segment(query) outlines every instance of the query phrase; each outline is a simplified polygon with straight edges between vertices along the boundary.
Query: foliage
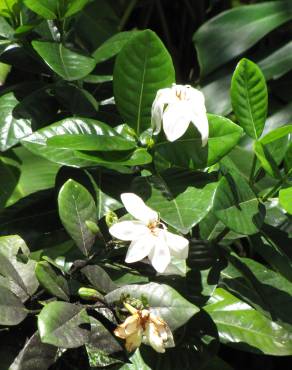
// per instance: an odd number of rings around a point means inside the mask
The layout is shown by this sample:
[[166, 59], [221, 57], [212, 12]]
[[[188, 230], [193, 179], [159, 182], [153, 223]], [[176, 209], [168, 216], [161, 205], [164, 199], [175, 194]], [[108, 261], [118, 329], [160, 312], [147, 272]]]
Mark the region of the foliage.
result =
[[[0, 3], [0, 76], [2, 84], [0, 94], [0, 336], [1, 370], [90, 369], [108, 367], [112, 369], [230, 369], [220, 356], [220, 348], [227, 346], [242, 352], [278, 356], [292, 356], [292, 254], [290, 248], [292, 233], [292, 127], [289, 83], [283, 84], [291, 74], [291, 42], [280, 42], [267, 53], [256, 49], [271, 32], [279, 32], [292, 17], [291, 1], [285, 0], [236, 6], [206, 21], [194, 32], [192, 50], [197, 49], [201, 75], [182, 82], [194, 84], [196, 77], [205, 96], [209, 125], [208, 145], [202, 147], [200, 134], [193, 126], [178, 140], [169, 143], [163, 133], [151, 135], [151, 106], [158, 90], [178, 81], [184, 74], [171, 46], [171, 33], [160, 2], [145, 1], [141, 6], [135, 2], [95, 0], [7, 0]], [[108, 230], [118, 219], [129, 220], [120, 197], [125, 192], [135, 192], [155, 211], [172, 232], [189, 239], [189, 253], [186, 262], [174, 259], [172, 273], [157, 275], [151, 265], [139, 262], [126, 265], [125, 257], [129, 243], [112, 238]], [[174, 336], [174, 344], [161, 355], [144, 345], [131, 354], [126, 351], [123, 341], [114, 336], [114, 329], [127, 318], [126, 303], [138, 308], [149, 309], [166, 322]], [[137, 12], [150, 14], [155, 6], [163, 24], [163, 40], [145, 25], [140, 31], [131, 26]], [[192, 1], [184, 1], [185, 9], [192, 9]], [[215, 2], [210, 1], [211, 16], [216, 9]]]

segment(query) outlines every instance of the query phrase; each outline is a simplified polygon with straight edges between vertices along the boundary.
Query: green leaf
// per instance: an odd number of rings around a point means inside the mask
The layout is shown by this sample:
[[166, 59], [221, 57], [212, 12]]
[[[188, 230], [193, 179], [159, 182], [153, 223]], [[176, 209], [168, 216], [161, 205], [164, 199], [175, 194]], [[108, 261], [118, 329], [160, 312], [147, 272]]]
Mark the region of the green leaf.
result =
[[98, 47], [92, 55], [96, 62], [96, 63], [100, 63], [113, 57], [118, 54], [121, 50], [129, 41], [132, 37], [137, 35], [139, 31], [126, 31], [124, 32], [120, 32], [116, 34], [107, 40], [100, 46]]
[[217, 188], [215, 195], [213, 210], [215, 216], [225, 224], [229, 228], [237, 233], [250, 235], [257, 232], [263, 221], [264, 216], [262, 208], [260, 205], [256, 196], [246, 181], [236, 172], [232, 172], [221, 179]]
[[280, 190], [279, 194], [279, 198], [280, 204], [289, 214], [292, 214], [292, 187], [291, 187], [284, 189]]
[[33, 41], [32, 45], [35, 50], [49, 67], [56, 73], [63, 78], [68, 81], [72, 81], [81, 79], [90, 74], [95, 67], [95, 60], [92, 58], [75, 52], [65, 47], [61, 44], [57, 43], [40, 41]]
[[111, 279], [104, 269], [97, 265], [89, 265], [81, 269], [81, 271], [85, 276], [93, 287], [99, 291], [104, 292], [102, 293], [107, 293], [117, 288], [117, 286]]
[[258, 64], [263, 72], [267, 80], [272, 79], [277, 79], [279, 78], [291, 70], [292, 66], [292, 41], [279, 48], [265, 58], [259, 61]]
[[0, 285], [0, 325], [9, 326], [16, 325], [23, 321], [27, 315], [27, 311], [19, 298], [6, 288]]
[[50, 293], [54, 296], [66, 301], [69, 301], [69, 290], [68, 285], [66, 279], [62, 275], [58, 275], [53, 269], [50, 264], [44, 261], [36, 263], [35, 273], [38, 280], [43, 287]]
[[9, 368], [9, 370], [30, 370], [33, 362], [34, 369], [43, 370], [47, 370], [55, 362], [57, 353], [57, 347], [47, 344], [41, 342], [38, 332], [37, 332], [28, 340], [27, 340], [24, 346], [12, 363]]
[[292, 303], [290, 297], [292, 293], [292, 283], [278, 273], [251, 259], [245, 258], [240, 258], [232, 254], [229, 258], [229, 265], [221, 272], [220, 285], [246, 302], [252, 306], [258, 311], [270, 319], [291, 330], [291, 326], [292, 322], [290, 313], [292, 308]]
[[48, 139], [47, 141], [48, 145], [59, 148], [76, 150], [93, 151], [119, 151], [128, 150], [136, 148], [136, 143], [126, 140], [121, 136], [117, 134], [115, 135], [101, 135], [79, 134], [66, 134], [62, 135], [59, 135]]
[[231, 87], [231, 99], [233, 110], [237, 117], [239, 124], [249, 136], [255, 139], [258, 139], [263, 131], [267, 114], [268, 100], [268, 94], [264, 76], [258, 66], [248, 59], [244, 58], [238, 64], [232, 78]]
[[73, 348], [81, 346], [89, 340], [90, 331], [89, 330], [89, 323], [90, 321], [85, 309], [79, 306], [65, 302], [51, 302], [43, 308], [38, 317], [38, 327], [42, 343], [51, 344], [58, 347], [67, 348]]
[[208, 116], [209, 126], [209, 135], [208, 144], [203, 148], [201, 144], [201, 136], [192, 126], [188, 129], [187, 133], [173, 143], [166, 140], [159, 142], [155, 145], [155, 160], [158, 166], [161, 166], [161, 161], [166, 161], [165, 167], [173, 165], [180, 167], [195, 169], [206, 168], [204, 167], [210, 166], [217, 162], [223, 157], [236, 145], [240, 138], [242, 133], [242, 129], [227, 118], [209, 114]]
[[272, 176], [277, 178], [281, 178], [280, 169], [279, 171], [278, 166], [283, 159], [288, 148], [289, 142], [289, 137], [292, 133], [292, 125], [285, 125], [287, 126], [280, 127], [270, 132], [261, 139], [254, 144], [255, 153], [265, 171]]
[[200, 67], [202, 75], [207, 75], [219, 67], [247, 50], [271, 31], [292, 18], [292, 6], [290, 0], [284, 1], [273, 1], [260, 4], [242, 6], [229, 10], [218, 15], [202, 25], [195, 34], [193, 40], [197, 49]]
[[[67, 118], [39, 130], [24, 139], [22, 142], [24, 146], [35, 154], [39, 155], [49, 160], [57, 163], [79, 167], [88, 166], [95, 164], [92, 160], [92, 158], [84, 159], [79, 156], [82, 154], [71, 149], [58, 148], [47, 145], [47, 140], [52, 137], [56, 137], [58, 135], [81, 135], [86, 133], [86, 135], [99, 136], [99, 135], [106, 136], [113, 136], [117, 135], [116, 131], [102, 122], [87, 118]], [[96, 156], [92, 156], [94, 160]]]
[[157, 92], [160, 88], [170, 87], [175, 80], [174, 70], [170, 56], [162, 43], [155, 33], [149, 30], [145, 30], [140, 32], [135, 36], [123, 47], [116, 60], [114, 71], [114, 94], [117, 107], [123, 118], [137, 133], [137, 135], [150, 127], [151, 119], [151, 107]]
[[81, 10], [90, 0], [68, 0], [64, 1], [56, 0], [40, 0], [36, 1], [32, 0], [24, 0], [25, 5], [34, 12], [46, 19], [51, 20], [58, 18], [60, 19], [68, 17], [73, 15]]
[[195, 172], [180, 170], [168, 170], [159, 174], [159, 176], [153, 176], [136, 178], [134, 182], [134, 190], [144, 196], [147, 204], [158, 212], [162, 220], [175, 228], [184, 234], [189, 232], [191, 228], [203, 219], [207, 215], [213, 204], [213, 200], [217, 184], [214, 182], [208, 183], [208, 177]]
[[105, 298], [108, 303], [112, 303], [120, 300], [122, 294], [129, 294], [131, 297], [141, 299], [141, 296], [145, 296], [147, 299], [152, 312], [159, 317], [162, 317], [170, 327], [173, 330], [183, 325], [195, 314], [199, 311], [199, 308], [187, 301], [177, 292], [172, 288], [164, 284], [150, 283], [143, 285], [132, 285], [124, 286], [113, 291], [106, 295]]
[[151, 370], [151, 368], [147, 365], [145, 363], [141, 355], [139, 348], [138, 348], [130, 358], [131, 364], [124, 364], [121, 368], [120, 366], [119, 370]]
[[286, 330], [281, 326], [270, 320], [243, 301], [237, 298], [222, 288], [217, 288], [215, 292], [208, 303], [204, 308], [214, 321], [218, 329], [220, 340], [223, 342], [241, 350], [263, 354], [281, 356], [292, 355], [292, 342], [290, 332]]
[[94, 222], [96, 221], [96, 208], [94, 200], [89, 192], [80, 184], [70, 179], [62, 187], [58, 196], [58, 205], [60, 218], [66, 230], [79, 248], [85, 256], [89, 255], [92, 246], [95, 240], [95, 235], [90, 231], [86, 225], [87, 220]]
[[32, 133], [31, 124], [28, 119], [19, 118], [15, 117], [14, 113], [14, 109], [19, 103], [14, 94], [11, 92], [0, 97], [0, 151], [4, 151], [8, 149], [18, 143], [20, 139], [31, 134]]

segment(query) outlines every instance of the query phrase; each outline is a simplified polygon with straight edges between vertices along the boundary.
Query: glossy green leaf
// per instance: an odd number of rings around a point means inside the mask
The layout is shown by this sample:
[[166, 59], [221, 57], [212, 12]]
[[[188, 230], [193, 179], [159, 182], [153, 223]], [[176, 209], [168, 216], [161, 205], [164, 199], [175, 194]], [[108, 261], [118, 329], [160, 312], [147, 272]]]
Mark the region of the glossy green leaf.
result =
[[100, 46], [98, 47], [92, 55], [97, 63], [100, 63], [113, 57], [118, 54], [121, 50], [132, 37], [136, 35], [139, 31], [124, 31], [126, 32], [121, 32], [116, 34], [107, 40]]
[[134, 149], [137, 143], [126, 140], [118, 134], [114, 135], [101, 135], [79, 134], [66, 134], [64, 135], [59, 135], [48, 139], [47, 141], [48, 145], [59, 148], [75, 150], [94, 151], [120, 151]]
[[291, 355], [292, 351], [292, 342], [290, 332], [286, 330], [281, 326], [270, 320], [243, 301], [237, 298], [222, 288], [218, 288], [204, 308], [214, 321], [218, 329], [220, 340], [223, 342], [241, 350], [262, 354], [262, 353], [271, 355], [282, 356]]
[[[113, 136], [117, 135], [116, 131], [103, 123], [89, 118], [65, 118], [65, 119], [37, 131], [23, 140], [22, 143], [25, 147], [34, 153], [54, 162], [79, 167], [95, 164], [91, 159], [82, 159], [79, 155], [80, 153], [70, 149], [57, 148], [47, 145], [47, 140], [52, 137], [56, 137], [58, 135], [83, 135], [83, 134], [95, 136], [101, 135], [108, 136]], [[92, 156], [94, 160], [96, 156]]]
[[233, 110], [237, 117], [239, 123], [246, 133], [246, 134], [255, 139], [259, 138], [263, 130], [265, 123], [267, 113], [268, 99], [268, 94], [264, 76], [258, 66], [248, 59], [244, 58], [238, 64], [233, 75], [231, 85], [231, 99]]
[[35, 50], [49, 67], [56, 73], [63, 78], [68, 81], [72, 81], [81, 79], [90, 74], [95, 67], [95, 60], [92, 58], [75, 52], [65, 47], [61, 44], [57, 43], [40, 41], [33, 41], [32, 45]]
[[277, 79], [291, 70], [292, 66], [292, 41], [288, 42], [288, 43], [276, 50], [265, 58], [259, 61], [258, 64], [263, 72], [267, 80], [272, 79]]
[[34, 192], [54, 187], [56, 173], [59, 169], [59, 165], [53, 163], [41, 157], [35, 155], [23, 147], [16, 147], [10, 152], [11, 156], [0, 157], [0, 177], [5, 175], [5, 183], [6, 181], [5, 191], [0, 196], [0, 205], [2, 204], [7, 207], [15, 203], [22, 198]]
[[65, 302], [50, 302], [43, 308], [38, 317], [38, 328], [42, 343], [51, 344], [58, 347], [67, 348], [73, 348], [81, 346], [89, 340], [90, 331], [89, 330], [89, 317], [88, 317], [85, 309], [80, 306]]
[[19, 298], [6, 288], [0, 285], [0, 325], [9, 326], [16, 325], [23, 321], [27, 315], [27, 311]]
[[124, 120], [139, 134], [150, 127], [151, 119], [151, 106], [158, 90], [162, 88], [169, 87], [175, 81], [174, 70], [170, 56], [162, 43], [155, 33], [149, 30], [145, 30], [140, 32], [135, 36], [123, 47], [116, 60], [114, 71], [114, 94], [117, 107]]
[[41, 342], [38, 332], [36, 332], [32, 337], [27, 340], [24, 346], [12, 363], [9, 368], [9, 370], [30, 370], [33, 362], [33, 366], [39, 370], [47, 370], [55, 362], [57, 353], [57, 347], [47, 344]]
[[37, 263], [35, 270], [36, 277], [40, 283], [48, 292], [62, 300], [69, 301], [69, 296], [68, 298], [69, 290], [68, 285], [66, 279], [62, 275], [58, 275], [50, 265], [50, 264], [44, 261], [42, 261]]
[[60, 218], [66, 230], [79, 248], [85, 256], [89, 255], [92, 246], [95, 240], [95, 235], [90, 231], [86, 225], [86, 221], [96, 222], [96, 206], [94, 200], [91, 195], [87, 190], [87, 189], [80, 184], [70, 179], [62, 187], [58, 196], [58, 205]]
[[266, 171], [269, 174], [274, 177], [279, 178], [281, 177], [280, 170], [279, 171], [278, 166], [283, 159], [288, 148], [289, 142], [289, 137], [292, 133], [292, 125], [285, 125], [287, 126], [280, 127], [270, 132], [257, 142], [254, 145], [255, 154], [256, 154], [262, 166]]
[[292, 6], [290, 0], [283, 1], [274, 1], [258, 4], [242, 6], [229, 10], [218, 15], [202, 25], [195, 34], [193, 39], [197, 50], [202, 75], [206, 75], [213, 71], [220, 66], [247, 50], [272, 30], [278, 27], [292, 18]]
[[217, 188], [215, 195], [213, 210], [216, 217], [224, 223], [227, 227], [236, 232], [249, 235], [258, 232], [259, 229], [263, 221], [264, 213], [260, 206], [260, 205], [256, 196], [248, 184], [240, 175], [233, 171], [231, 176], [230, 173], [221, 179]]
[[158, 166], [162, 164], [159, 161], [166, 162], [166, 167], [170, 166], [170, 164], [180, 167], [195, 169], [205, 168], [217, 162], [231, 150], [236, 145], [240, 138], [242, 133], [242, 129], [227, 118], [209, 114], [208, 116], [209, 126], [209, 135], [208, 144], [204, 147], [202, 147], [200, 134], [191, 127], [188, 129], [187, 133], [173, 143], [166, 140], [159, 142], [155, 145], [155, 160]]
[[21, 138], [30, 135], [32, 132], [30, 120], [21, 118], [17, 118], [14, 113], [14, 109], [19, 103], [14, 94], [11, 92], [0, 97], [0, 151], [4, 151], [8, 149], [19, 142]]
[[186, 300], [177, 292], [172, 288], [164, 284], [150, 283], [149, 284], [139, 285], [127, 285], [117, 289], [107, 294], [105, 298], [108, 303], [111, 303], [115, 301], [119, 301], [122, 294], [130, 294], [131, 297], [141, 299], [141, 296], [145, 296], [147, 299], [152, 312], [156, 315], [163, 318], [170, 327], [173, 330], [185, 324], [193, 315], [199, 311], [197, 307]]
[[80, 11], [90, 0], [68, 0], [64, 1], [56, 0], [40, 0], [36, 1], [32, 0], [24, 0], [25, 5], [34, 12], [46, 19], [51, 20], [58, 18], [61, 19], [64, 17], [68, 17]]
[[240, 258], [234, 255], [230, 256], [228, 266], [220, 273], [220, 285], [246, 302], [267, 317], [283, 326], [290, 328], [292, 322], [290, 313], [292, 308], [292, 303], [290, 297], [292, 293], [292, 283], [278, 273], [251, 259], [247, 258]]
[[279, 194], [279, 198], [280, 204], [289, 214], [292, 214], [292, 187], [288, 187], [290, 188], [287, 188], [280, 190]]
[[207, 178], [195, 172], [180, 170], [171, 170], [160, 173], [158, 176], [145, 177], [137, 178], [134, 183], [134, 190], [144, 196], [147, 204], [158, 212], [162, 220], [175, 228], [184, 234], [189, 232], [191, 228], [207, 215], [212, 206], [217, 183], [214, 182], [208, 183]]
[[138, 348], [130, 358], [131, 364], [125, 364], [118, 369], [121, 370], [151, 370], [151, 369], [144, 361], [142, 356], [141, 355], [139, 348]]

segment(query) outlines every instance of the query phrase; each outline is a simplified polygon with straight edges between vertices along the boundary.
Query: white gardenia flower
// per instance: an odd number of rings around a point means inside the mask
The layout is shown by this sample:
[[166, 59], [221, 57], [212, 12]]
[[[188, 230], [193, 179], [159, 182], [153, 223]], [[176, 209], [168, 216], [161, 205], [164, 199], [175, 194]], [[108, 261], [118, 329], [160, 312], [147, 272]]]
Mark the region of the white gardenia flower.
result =
[[152, 117], [151, 122], [154, 134], [158, 134], [161, 130], [161, 126], [163, 125], [163, 129], [168, 140], [172, 142], [181, 137], [186, 131], [191, 121], [201, 134], [202, 142], [202, 147], [207, 144], [209, 133], [209, 128], [205, 105], [205, 101], [203, 93], [196, 89], [188, 85], [179, 85], [173, 84], [171, 88], [166, 88], [158, 90], [157, 94], [152, 106]]
[[144, 309], [142, 310], [138, 310], [128, 304], [124, 304], [127, 309], [133, 314], [127, 318], [127, 319], [114, 330], [114, 334], [118, 337], [126, 340], [125, 346], [128, 351], [131, 352], [140, 346], [142, 342], [151, 346], [156, 351], [160, 353], [164, 353], [167, 342], [173, 342], [173, 336], [166, 322], [161, 318], [156, 316], [148, 310]]
[[166, 226], [160, 222], [158, 213], [147, 206], [140, 197], [132, 193], [122, 193], [121, 199], [126, 209], [136, 220], [130, 221], [122, 221], [117, 223], [110, 227], [109, 231], [111, 235], [118, 239], [125, 241], [131, 241], [125, 260], [128, 263], [133, 263], [148, 257], [155, 270], [160, 273], [164, 272], [171, 261], [171, 257], [182, 259], [186, 259], [188, 255], [189, 244], [188, 240], [181, 236], [168, 232]]

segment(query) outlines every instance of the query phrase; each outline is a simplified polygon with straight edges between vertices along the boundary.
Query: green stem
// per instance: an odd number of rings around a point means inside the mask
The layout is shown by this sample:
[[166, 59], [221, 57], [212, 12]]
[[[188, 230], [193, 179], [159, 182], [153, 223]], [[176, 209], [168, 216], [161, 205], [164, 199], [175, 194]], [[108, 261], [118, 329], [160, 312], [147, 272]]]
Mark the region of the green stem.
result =
[[257, 156], [255, 155], [254, 154], [251, 170], [249, 180], [250, 185], [253, 185], [254, 181], [254, 175], [256, 167], [257, 160]]
[[292, 172], [292, 168], [286, 175], [282, 177], [268, 193], [264, 196], [263, 195], [262, 201], [264, 202], [271, 197], [272, 197], [276, 194], [283, 184], [287, 181], [289, 177]]

